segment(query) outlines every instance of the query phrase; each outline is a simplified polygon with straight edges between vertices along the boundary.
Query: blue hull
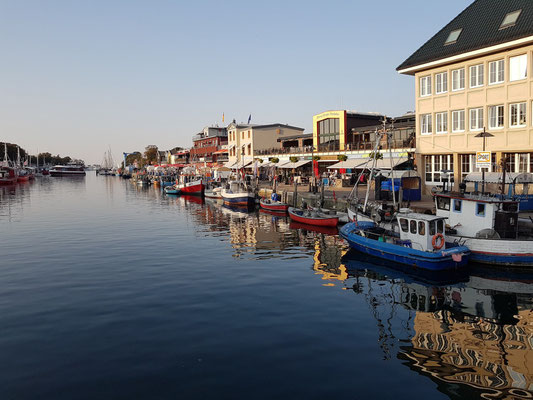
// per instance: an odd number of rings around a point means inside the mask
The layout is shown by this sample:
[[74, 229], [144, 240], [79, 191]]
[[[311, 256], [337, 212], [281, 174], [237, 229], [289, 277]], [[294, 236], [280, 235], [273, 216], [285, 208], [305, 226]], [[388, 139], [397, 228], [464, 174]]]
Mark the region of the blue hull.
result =
[[[437, 252], [426, 252], [390, 243], [382, 242], [364, 237], [358, 234], [359, 229], [355, 223], [349, 223], [340, 229], [340, 236], [347, 240], [350, 246], [357, 251], [376, 257], [397, 263], [433, 271], [440, 271], [464, 267], [468, 263], [470, 252], [466, 247], [457, 247], [454, 249]], [[452, 258], [450, 252], [463, 253], [461, 261], [455, 262]], [[362, 224], [359, 224], [362, 230]]]
[[253, 198], [247, 196], [243, 196], [241, 197], [234, 197], [230, 198], [224, 197], [223, 198], [224, 203], [231, 206], [237, 206], [246, 207], [246, 206], [250, 207], [256, 204]]

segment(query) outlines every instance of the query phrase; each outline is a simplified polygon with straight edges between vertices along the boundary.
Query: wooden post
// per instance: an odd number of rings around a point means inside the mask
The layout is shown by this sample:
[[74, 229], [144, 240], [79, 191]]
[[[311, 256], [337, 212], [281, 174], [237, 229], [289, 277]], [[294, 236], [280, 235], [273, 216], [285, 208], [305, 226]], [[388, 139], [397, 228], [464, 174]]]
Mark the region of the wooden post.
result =
[[297, 195], [298, 189], [296, 179], [294, 179], [294, 189], [293, 202], [293, 206], [296, 207], [297, 207]]

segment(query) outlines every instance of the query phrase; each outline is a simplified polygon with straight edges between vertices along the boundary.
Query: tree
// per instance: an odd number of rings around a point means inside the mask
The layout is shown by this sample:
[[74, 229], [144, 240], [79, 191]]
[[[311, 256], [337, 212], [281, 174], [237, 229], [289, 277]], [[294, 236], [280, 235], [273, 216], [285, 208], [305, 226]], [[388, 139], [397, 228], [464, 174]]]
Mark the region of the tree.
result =
[[158, 147], [154, 145], [150, 145], [145, 148], [145, 150], [144, 157], [146, 161], [147, 164], [152, 164], [157, 162], [158, 160]]

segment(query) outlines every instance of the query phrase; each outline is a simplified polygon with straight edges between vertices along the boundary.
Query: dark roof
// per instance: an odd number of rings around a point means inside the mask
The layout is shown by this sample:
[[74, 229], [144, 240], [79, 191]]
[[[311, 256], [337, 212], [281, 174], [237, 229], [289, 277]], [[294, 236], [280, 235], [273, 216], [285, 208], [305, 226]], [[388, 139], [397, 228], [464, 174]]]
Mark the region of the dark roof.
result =
[[311, 138], [313, 137], [313, 133], [303, 133], [305, 134], [294, 135], [282, 137], [277, 139], [277, 142], [280, 142], [290, 140], [301, 139], [299, 138], [306, 139]]
[[[476, 0], [400, 65], [396, 70], [401, 70], [476, 50], [512, 41], [533, 35], [533, 1], [529, 0]], [[499, 28], [507, 14], [521, 9], [522, 11], [515, 25], [503, 29]], [[457, 41], [452, 44], [444, 45], [451, 31], [462, 29]]]

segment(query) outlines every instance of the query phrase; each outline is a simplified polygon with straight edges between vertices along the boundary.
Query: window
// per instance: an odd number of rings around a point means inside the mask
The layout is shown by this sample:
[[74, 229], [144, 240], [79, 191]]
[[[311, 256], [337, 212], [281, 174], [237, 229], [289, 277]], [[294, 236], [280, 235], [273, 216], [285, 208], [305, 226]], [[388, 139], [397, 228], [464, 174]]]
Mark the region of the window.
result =
[[509, 73], [510, 75], [509, 80], [512, 81], [522, 80], [527, 78], [527, 54], [526, 54], [510, 58]]
[[430, 221], [429, 224], [429, 233], [431, 236], [435, 235], [436, 231], [435, 227], [435, 223], [434, 221]]
[[425, 221], [419, 221], [418, 224], [418, 231], [419, 235], [424, 236], [425, 234]]
[[522, 127], [526, 125], [526, 103], [524, 102], [522, 103], [510, 104], [510, 127]]
[[431, 81], [431, 76], [428, 76], [420, 78], [420, 95], [421, 97], [426, 96], [428, 96], [432, 94]]
[[448, 178], [442, 178], [440, 173], [444, 170], [453, 171], [454, 167], [453, 162], [453, 155], [449, 154], [443, 154], [441, 155], [428, 155], [424, 156], [425, 164], [425, 182], [429, 184], [438, 184], [442, 182], [453, 182], [454, 178], [453, 174], [449, 174]]
[[506, 172], [529, 173], [533, 173], [533, 153], [506, 153], [502, 156], [507, 160], [506, 167]]
[[412, 234], [416, 234], [417, 232], [417, 221], [413, 220], [411, 220], [410, 223], [410, 233]]
[[490, 62], [489, 65], [489, 84], [496, 84], [504, 82], [504, 60], [497, 60], [499, 61]]
[[452, 71], [452, 90], [454, 91], [463, 90], [465, 87], [465, 70], [466, 69], [462, 68], [461, 69], [455, 70]]
[[444, 233], [444, 224], [443, 220], [439, 220], [436, 222], [437, 228], [437, 233], [442, 233], [440, 234]]
[[480, 87], [484, 85], [484, 67], [483, 63], [478, 65], [472, 66], [470, 68], [470, 87], [473, 88]]
[[477, 203], [476, 206], [476, 215], [482, 217], [486, 216], [485, 215], [485, 204], [483, 203]]
[[454, 44], [458, 39], [462, 31], [462, 29], [458, 29], [451, 32], [450, 33], [445, 43], [445, 45]]
[[447, 84], [447, 72], [443, 72], [435, 75], [436, 94], [446, 93], [448, 91]]
[[408, 232], [408, 220], [404, 218], [401, 218], [400, 221], [400, 225], [403, 232]]
[[324, 119], [326, 120], [319, 121], [318, 125], [319, 145], [319, 150], [329, 151], [334, 151], [339, 150], [340, 142], [340, 138], [339, 119], [337, 118]]
[[432, 115], [430, 114], [423, 114], [425, 115], [421, 115], [421, 134], [431, 134], [432, 132]]
[[504, 29], [515, 25], [517, 20], [520, 15], [522, 10], [521, 9], [516, 11], [508, 13], [505, 17], [501, 24], [499, 30]]
[[243, 140], [244, 138], [244, 131], [242, 131], [242, 136], [241, 134]]
[[502, 105], [498, 105], [496, 106], [490, 106], [489, 109], [489, 128], [494, 129], [500, 129], [504, 127], [504, 106]]
[[438, 197], [437, 200], [437, 208], [440, 210], [450, 211], [450, 198], [444, 197]]
[[251, 131], [248, 131], [248, 139], [250, 139]]
[[452, 111], [452, 132], [463, 132], [465, 129], [465, 111], [463, 110], [458, 110], [456, 111]]
[[438, 134], [447, 133], [447, 120], [448, 116], [447, 112], [444, 112], [440, 113], [436, 113], [436, 133]]
[[483, 108], [473, 108], [475, 109], [470, 109], [470, 129], [471, 131], [482, 130], [484, 125], [483, 116]]
[[453, 203], [453, 211], [456, 212], [461, 213], [462, 209], [462, 200], [457, 200], [456, 198]]

